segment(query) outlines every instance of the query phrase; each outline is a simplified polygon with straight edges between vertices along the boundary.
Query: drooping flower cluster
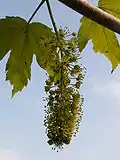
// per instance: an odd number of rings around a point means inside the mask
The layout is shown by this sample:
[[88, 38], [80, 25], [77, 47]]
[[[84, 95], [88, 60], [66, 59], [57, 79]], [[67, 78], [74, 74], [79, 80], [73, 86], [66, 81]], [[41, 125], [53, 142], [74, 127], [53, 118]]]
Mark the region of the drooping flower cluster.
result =
[[81, 122], [83, 113], [82, 108], [84, 100], [84, 99], [80, 94], [80, 88], [84, 78], [85, 68], [83, 68], [79, 65], [77, 64], [79, 59], [80, 59], [80, 54], [77, 47], [77, 40], [75, 32], [68, 36], [69, 32], [66, 28], [64, 30], [60, 29], [58, 33], [59, 35], [59, 43], [57, 43], [57, 52], [59, 56], [59, 61], [58, 61], [51, 67], [53, 67], [54, 75], [52, 72], [52, 75], [48, 74], [48, 78], [46, 81], [45, 91], [47, 92], [48, 97], [46, 98], [47, 102], [46, 106], [45, 107], [45, 117], [44, 124], [46, 128], [46, 132], [49, 139], [48, 141], [49, 145], [53, 145], [52, 149], [62, 149], [64, 144], [69, 144], [73, 135], [75, 136], [78, 131], [80, 122]]

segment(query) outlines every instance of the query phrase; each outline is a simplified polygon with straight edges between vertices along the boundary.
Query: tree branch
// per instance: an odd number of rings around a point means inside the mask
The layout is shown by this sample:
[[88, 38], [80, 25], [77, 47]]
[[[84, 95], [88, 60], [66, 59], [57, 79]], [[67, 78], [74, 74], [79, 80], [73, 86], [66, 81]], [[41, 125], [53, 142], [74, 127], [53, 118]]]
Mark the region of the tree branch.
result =
[[119, 34], [120, 34], [120, 19], [117, 18], [110, 14], [95, 6], [89, 3], [84, 0], [57, 0], [59, 1], [72, 9], [88, 18], [105, 27]]

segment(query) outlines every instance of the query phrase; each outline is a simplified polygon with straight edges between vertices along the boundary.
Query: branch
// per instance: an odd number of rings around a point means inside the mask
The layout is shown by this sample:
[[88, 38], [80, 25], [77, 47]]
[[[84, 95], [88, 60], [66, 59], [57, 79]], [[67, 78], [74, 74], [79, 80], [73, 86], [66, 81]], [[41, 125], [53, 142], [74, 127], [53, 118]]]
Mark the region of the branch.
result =
[[117, 18], [110, 14], [95, 6], [89, 3], [84, 0], [57, 0], [59, 1], [72, 9], [88, 18], [105, 27], [119, 34], [120, 34], [120, 19]]

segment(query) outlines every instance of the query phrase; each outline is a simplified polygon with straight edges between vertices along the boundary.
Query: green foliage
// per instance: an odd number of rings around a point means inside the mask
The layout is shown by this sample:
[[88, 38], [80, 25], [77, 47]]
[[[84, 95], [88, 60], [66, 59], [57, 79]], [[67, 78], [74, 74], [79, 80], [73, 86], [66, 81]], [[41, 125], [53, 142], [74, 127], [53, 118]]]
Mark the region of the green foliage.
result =
[[10, 56], [7, 63], [6, 68], [6, 80], [9, 80], [10, 82], [13, 86], [12, 96], [17, 92], [22, 90], [25, 85], [26, 87], [29, 79], [30, 81], [31, 73], [31, 66], [33, 55], [34, 54], [36, 55], [38, 63], [42, 68], [46, 68], [46, 64], [48, 60], [50, 52], [48, 47], [45, 42], [45, 40], [50, 38], [51, 36], [52, 38], [52, 33], [51, 29], [44, 25], [40, 23], [33, 23], [29, 24], [23, 19], [19, 17], [7, 17], [4, 19], [0, 19], [0, 61], [10, 50]]
[[99, 8], [100, 8], [105, 11], [117, 17], [118, 18], [120, 18], [120, 1], [118, 0], [99, 0], [98, 4]]
[[[31, 65], [34, 54], [36, 56], [36, 60], [40, 67], [47, 71], [48, 75], [48, 79], [46, 81], [45, 91], [48, 96], [46, 99], [47, 103], [45, 107], [45, 117], [44, 124], [46, 128], [46, 132], [48, 139], [48, 144], [52, 146], [53, 149], [62, 149], [64, 144], [68, 145], [71, 142], [72, 136], [75, 136], [77, 131], [78, 131], [80, 122], [81, 122], [83, 113], [82, 109], [84, 98], [80, 94], [80, 89], [83, 82], [85, 70], [78, 63], [79, 58], [81, 58], [81, 54], [80, 54], [87, 44], [89, 40], [92, 40], [93, 45], [93, 49], [95, 53], [102, 53], [111, 61], [112, 65], [112, 69], [114, 70], [120, 62], [120, 47], [115, 33], [104, 27], [84, 17], [80, 21], [81, 25], [77, 35], [74, 31], [71, 35], [67, 29], [60, 29], [58, 33], [57, 30], [50, 6], [49, 0], [43, 0], [42, 0], [30, 18], [28, 22], [20, 17], [7, 17], [3, 19], [0, 19], [0, 60], [2, 60], [7, 53], [10, 52], [10, 55], [7, 62], [6, 67], [6, 80], [10, 81], [11, 85], [13, 85], [12, 96], [19, 91], [22, 91], [25, 85], [26, 87], [31, 77]], [[43, 4], [46, 1], [46, 2], [55, 33], [48, 27], [41, 23], [36, 22], [30, 23], [34, 16]], [[119, 18], [120, 18], [120, 0], [99, 0], [98, 7], [102, 9]]]
[[25, 85], [26, 87], [31, 77], [31, 66], [33, 55], [36, 55], [36, 59], [40, 67], [46, 70], [49, 78], [46, 81], [45, 91], [48, 93], [47, 103], [45, 123], [47, 135], [49, 139], [48, 141], [49, 145], [53, 145], [58, 148], [62, 148], [63, 144], [69, 144], [71, 140], [73, 133], [75, 134], [75, 130], [78, 131], [78, 127], [82, 117], [82, 111], [83, 99], [79, 93], [79, 89], [82, 83], [84, 76], [82, 67], [76, 64], [79, 58], [80, 54], [77, 47], [78, 47], [76, 33], [70, 34], [72, 38], [67, 38], [68, 34], [68, 30], [65, 28], [64, 30], [60, 29], [58, 35], [59, 33], [59, 40], [57, 39], [56, 34], [52, 32], [50, 28], [40, 23], [36, 23], [34, 22], [29, 24], [23, 19], [19, 17], [8, 17], [0, 20], [0, 60], [2, 60], [6, 54], [10, 51], [10, 55], [7, 62], [6, 67], [6, 80], [9, 80], [13, 87], [12, 96], [17, 92], [22, 90]]
[[[77, 64], [79, 59], [80, 55], [78, 48], [78, 41], [76, 35], [77, 35], [74, 31], [71, 35], [67, 29], [60, 29], [58, 33], [55, 24], [54, 25], [55, 33], [52, 32], [50, 28], [42, 24], [37, 22], [29, 23], [38, 9], [44, 2], [43, 0], [39, 5], [33, 14], [28, 22], [20, 17], [7, 17], [3, 19], [0, 19], [0, 60], [2, 60], [7, 53], [10, 52], [10, 55], [7, 62], [6, 67], [6, 80], [10, 81], [11, 85], [13, 85], [12, 96], [19, 91], [22, 91], [23, 87], [27, 85], [31, 77], [31, 65], [34, 54], [39, 65], [39, 66], [46, 70], [48, 74], [48, 78], [46, 81], [45, 91], [48, 95], [47, 99], [46, 97], [47, 105], [45, 111], [45, 119], [44, 124], [46, 127], [46, 132], [49, 139], [48, 144], [53, 146], [52, 148], [62, 149], [64, 144], [69, 144], [73, 135], [75, 136], [82, 118], [82, 107], [84, 99], [80, 95], [79, 90], [83, 82], [84, 76], [83, 72], [84, 68], [83, 68]], [[50, 6], [48, 6], [52, 22], [54, 22], [51, 11], [50, 10]], [[69, 38], [67, 37], [72, 36]]]
[[[120, 62], [120, 48], [119, 43], [116, 36], [114, 32], [94, 22], [89, 19], [88, 19], [83, 16], [81, 20], [80, 21], [81, 25], [78, 34], [79, 48], [81, 52], [85, 47], [89, 40], [92, 40], [94, 52], [97, 53], [101, 53], [103, 54], [111, 61], [112, 65], [112, 70], [113, 70], [117, 67]], [[120, 1], [118, 0], [99, 0], [98, 5], [98, 7], [107, 12], [117, 17], [118, 18], [120, 18]]]
[[85, 47], [89, 40], [92, 40], [94, 52], [97, 53], [101, 53], [103, 54], [111, 61], [112, 65], [112, 69], [114, 70], [120, 62], [120, 48], [119, 43], [115, 34], [115, 33], [108, 29], [88, 19], [84, 17], [83, 17], [80, 22], [81, 22], [81, 26], [78, 33], [78, 36], [79, 48], [81, 52]]
[[83, 102], [84, 100], [82, 96], [80, 96], [79, 89], [83, 81], [84, 77], [84, 68], [83, 68], [77, 64], [78, 62], [78, 58], [80, 57], [80, 53], [78, 52], [78, 48], [76, 35], [74, 32], [69, 39], [65, 39], [69, 33], [66, 29], [64, 30], [60, 29], [58, 33], [59, 35], [59, 40], [58, 44], [56, 39], [57, 50], [59, 57], [59, 61], [57, 60], [53, 67], [54, 71], [54, 75], [48, 74], [48, 78], [46, 82], [45, 90], [48, 96], [46, 99], [47, 100], [47, 104], [45, 107], [45, 117], [44, 124], [46, 127], [46, 133], [49, 139], [48, 142], [49, 145], [53, 145], [52, 149], [62, 149], [64, 144], [69, 144], [73, 135], [75, 136], [76, 135], [76, 131], [78, 131], [79, 125], [82, 119], [82, 113], [83, 115], [82, 108]]

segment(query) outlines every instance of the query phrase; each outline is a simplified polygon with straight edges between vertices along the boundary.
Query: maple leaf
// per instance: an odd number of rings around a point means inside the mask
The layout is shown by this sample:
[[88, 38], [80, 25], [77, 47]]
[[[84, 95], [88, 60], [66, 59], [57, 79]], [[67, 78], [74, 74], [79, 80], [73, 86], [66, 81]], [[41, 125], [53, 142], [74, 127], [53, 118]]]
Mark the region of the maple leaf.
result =
[[80, 23], [83, 25], [81, 25], [79, 30], [78, 33], [78, 44], [80, 52], [82, 52], [82, 50], [83, 50], [90, 39], [90, 35], [91, 25], [91, 21], [90, 21], [86, 18], [82, 17], [84, 18], [81, 18]]
[[94, 52], [97, 53], [101, 53], [103, 54], [111, 61], [112, 65], [112, 70], [114, 70], [120, 62], [120, 48], [119, 43], [116, 36], [114, 32], [94, 22], [90, 20], [85, 17], [83, 17], [80, 22], [81, 22], [81, 26], [78, 32], [78, 36], [79, 46], [80, 51], [82, 51], [85, 47], [89, 40], [92, 40]]
[[34, 54], [40, 59], [41, 56], [41, 60], [44, 56], [44, 62], [42, 62], [42, 66], [39, 62], [39, 65], [41, 65], [41, 67], [45, 68], [45, 64], [48, 59], [48, 54], [50, 54], [51, 53], [47, 51], [47, 46], [45, 51], [44, 53], [42, 47], [44, 36], [46, 39], [52, 36], [52, 32], [51, 29], [44, 25], [40, 23], [36, 23], [34, 22], [29, 24], [23, 19], [19, 17], [7, 17], [3, 19], [0, 19], [0, 61], [10, 50], [10, 56], [6, 65], [6, 80], [10, 80], [11, 85], [13, 85], [12, 96], [17, 92], [22, 90], [25, 85], [26, 87], [28, 83], [28, 79], [29, 81], [31, 77], [31, 66], [33, 55]]
[[108, 12], [113, 15], [117, 17], [118, 18], [120, 18], [120, 0], [99, 0], [98, 5], [98, 7], [107, 12]]

